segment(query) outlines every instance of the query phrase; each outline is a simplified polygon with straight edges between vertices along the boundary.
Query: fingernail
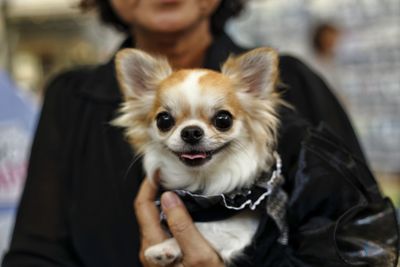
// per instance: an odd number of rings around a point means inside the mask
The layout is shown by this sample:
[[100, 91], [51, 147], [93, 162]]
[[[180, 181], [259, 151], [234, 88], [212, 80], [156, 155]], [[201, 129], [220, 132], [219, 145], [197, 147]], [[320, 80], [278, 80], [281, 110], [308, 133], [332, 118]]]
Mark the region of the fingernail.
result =
[[181, 204], [181, 200], [179, 198], [175, 193], [170, 192], [166, 192], [162, 195], [161, 200], [162, 208], [165, 209], [169, 209], [177, 206]]

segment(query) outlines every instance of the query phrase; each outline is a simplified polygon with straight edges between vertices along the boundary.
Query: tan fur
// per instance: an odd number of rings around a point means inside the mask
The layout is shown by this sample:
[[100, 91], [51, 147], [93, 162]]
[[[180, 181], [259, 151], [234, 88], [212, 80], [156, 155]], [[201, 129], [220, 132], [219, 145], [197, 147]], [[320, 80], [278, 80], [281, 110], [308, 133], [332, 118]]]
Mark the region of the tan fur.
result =
[[165, 91], [163, 90], [173, 89], [174, 87], [175, 86], [180, 83], [190, 74], [191, 70], [187, 69], [183, 69], [185, 70], [180, 70], [173, 73], [168, 77], [169, 78], [164, 80], [160, 83], [160, 87], [159, 91]]
[[175, 118], [178, 123], [188, 117], [190, 113], [190, 107], [186, 101], [184, 95], [180, 94], [176, 96], [178, 92], [174, 91], [175, 87], [180, 83], [190, 74], [190, 70], [182, 70], [175, 72], [166, 79], [162, 81], [156, 93], [155, 111], [152, 115], [155, 119], [156, 114], [162, 110], [165, 110], [162, 106], [163, 101], [167, 96], [174, 92], [175, 100], [180, 103], [178, 104], [182, 112], [179, 112], [179, 116]]
[[206, 94], [214, 94], [216, 93], [225, 96], [226, 106], [233, 115], [236, 115], [242, 112], [242, 107], [235, 93], [235, 88], [233, 82], [227, 77], [218, 72], [208, 71], [208, 73], [199, 79], [199, 84], [202, 91]]

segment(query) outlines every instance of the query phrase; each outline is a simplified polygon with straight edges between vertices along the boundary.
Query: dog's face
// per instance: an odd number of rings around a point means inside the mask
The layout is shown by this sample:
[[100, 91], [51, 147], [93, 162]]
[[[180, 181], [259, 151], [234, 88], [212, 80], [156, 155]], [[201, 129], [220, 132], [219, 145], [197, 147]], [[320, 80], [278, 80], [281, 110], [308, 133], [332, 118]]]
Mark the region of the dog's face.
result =
[[[198, 173], [206, 169], [209, 176], [210, 170], [217, 169], [222, 166], [226, 168], [238, 161], [247, 161], [243, 157], [249, 157], [248, 161], [258, 162], [258, 158], [265, 159], [270, 154], [276, 138], [275, 132], [278, 121], [275, 114], [276, 97], [273, 93], [277, 77], [277, 54], [269, 49], [259, 49], [248, 53], [240, 57], [228, 60], [224, 65], [221, 73], [203, 69], [173, 71], [165, 60], [157, 59], [137, 50], [131, 49], [120, 52], [117, 56], [117, 70], [125, 100], [122, 109], [122, 115], [115, 120], [115, 124], [126, 128], [126, 135], [139, 153], [153, 153], [153, 158], [166, 158], [168, 162], [176, 161], [173, 166]], [[262, 169], [262, 163], [257, 163], [254, 168]]]
[[161, 82], [157, 90], [147, 122], [147, 126], [150, 130], [152, 141], [160, 144], [184, 164], [190, 167], [200, 167], [219, 159], [219, 155], [223, 155], [232, 146], [239, 145], [243, 131], [243, 110], [235, 93], [233, 83], [226, 77], [219, 73], [206, 70], [182, 70], [174, 73]]

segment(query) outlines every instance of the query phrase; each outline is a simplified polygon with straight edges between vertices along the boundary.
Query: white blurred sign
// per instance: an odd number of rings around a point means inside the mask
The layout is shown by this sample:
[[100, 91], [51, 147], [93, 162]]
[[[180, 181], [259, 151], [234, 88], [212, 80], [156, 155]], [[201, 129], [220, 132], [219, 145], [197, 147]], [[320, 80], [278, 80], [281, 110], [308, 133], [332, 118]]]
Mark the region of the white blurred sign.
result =
[[10, 17], [41, 16], [57, 15], [78, 13], [79, 9], [77, 8], [78, 2], [77, 0], [10, 0], [6, 0], [8, 5], [8, 12]]

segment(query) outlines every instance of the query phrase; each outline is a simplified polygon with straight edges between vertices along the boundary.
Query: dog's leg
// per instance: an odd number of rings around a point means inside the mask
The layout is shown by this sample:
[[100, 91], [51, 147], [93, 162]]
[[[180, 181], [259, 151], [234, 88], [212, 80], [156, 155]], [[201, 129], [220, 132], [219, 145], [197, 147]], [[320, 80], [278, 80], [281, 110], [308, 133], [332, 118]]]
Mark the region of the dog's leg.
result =
[[175, 239], [171, 238], [163, 242], [156, 245], [150, 247], [146, 250], [144, 254], [147, 260], [148, 260], [152, 262], [161, 266], [165, 266], [172, 263], [173, 262], [179, 260], [181, 257], [181, 251]]

